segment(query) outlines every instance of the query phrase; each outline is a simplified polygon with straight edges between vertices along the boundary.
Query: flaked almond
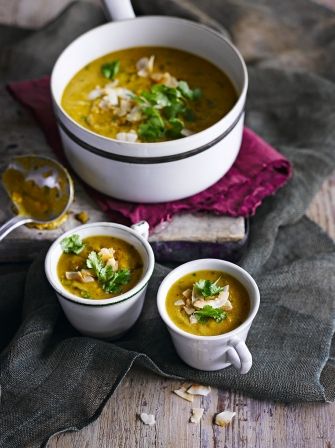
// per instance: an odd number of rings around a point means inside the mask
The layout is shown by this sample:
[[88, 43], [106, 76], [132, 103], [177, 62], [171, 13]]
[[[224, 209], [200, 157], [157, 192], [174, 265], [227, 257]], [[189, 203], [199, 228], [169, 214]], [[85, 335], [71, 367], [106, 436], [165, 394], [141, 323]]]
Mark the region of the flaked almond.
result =
[[190, 418], [190, 422], [193, 423], [198, 424], [203, 416], [204, 410], [203, 408], [192, 408], [191, 410], [192, 414]]
[[215, 423], [216, 425], [224, 427], [231, 423], [232, 420], [236, 414], [236, 412], [228, 411], [224, 411], [216, 415], [215, 419]]
[[153, 54], [150, 58], [144, 57], [138, 60], [136, 64], [136, 67], [138, 76], [142, 77], [146, 77], [150, 76], [148, 75], [153, 72], [154, 64], [154, 58]]
[[65, 274], [65, 276], [67, 280], [77, 281], [83, 283], [88, 283], [96, 281], [93, 278], [90, 273], [84, 273], [84, 275], [81, 271], [77, 271], [71, 272], [73, 271], [67, 271]]
[[141, 419], [144, 424], [147, 425], [152, 426], [156, 424], [155, 417], [153, 414], [141, 413], [140, 416]]
[[88, 99], [92, 101], [100, 97], [103, 93], [103, 89], [97, 86], [96, 88], [89, 92], [88, 97]]
[[137, 134], [135, 131], [132, 131], [128, 132], [121, 132], [116, 135], [116, 139], [121, 141], [130, 142], [136, 142], [137, 138]]
[[189, 320], [191, 324], [197, 324], [198, 322], [198, 320], [194, 314], [192, 314], [191, 316], [190, 314]]
[[203, 299], [205, 298], [199, 299], [193, 302], [193, 306], [199, 309], [201, 309], [208, 305], [212, 307], [213, 308], [220, 308], [224, 306], [229, 300], [229, 285], [226, 285], [223, 290], [224, 291], [221, 291], [216, 299], [208, 300]]
[[181, 130], [181, 136], [182, 134], [185, 138], [186, 137], [190, 136], [194, 134], [194, 132], [186, 128], [185, 128]]
[[111, 258], [114, 258], [115, 250], [112, 248], [101, 248], [101, 249], [98, 254], [102, 261], [105, 263]]
[[141, 108], [137, 106], [134, 106], [131, 110], [127, 115], [127, 120], [131, 122], [136, 122], [141, 120], [142, 118]]
[[189, 306], [184, 306], [183, 308], [186, 313], [186, 314], [191, 315], [194, 313], [195, 309], [193, 307]]
[[187, 393], [194, 395], [196, 395], [207, 396], [211, 391], [211, 387], [209, 386], [205, 386], [198, 384], [193, 384], [187, 389]]
[[182, 388], [173, 391], [175, 394], [184, 399], [190, 402], [193, 402], [193, 398], [194, 398], [192, 395], [188, 394], [185, 387], [180, 387]]
[[178, 80], [169, 73], [167, 72], [163, 73], [154, 73], [150, 76], [152, 80], [160, 84], [163, 84], [167, 86], [167, 87], [176, 88], [178, 85]]
[[187, 299], [191, 299], [192, 295], [192, 290], [190, 289], [185, 289], [187, 290], [183, 291], [182, 295]]

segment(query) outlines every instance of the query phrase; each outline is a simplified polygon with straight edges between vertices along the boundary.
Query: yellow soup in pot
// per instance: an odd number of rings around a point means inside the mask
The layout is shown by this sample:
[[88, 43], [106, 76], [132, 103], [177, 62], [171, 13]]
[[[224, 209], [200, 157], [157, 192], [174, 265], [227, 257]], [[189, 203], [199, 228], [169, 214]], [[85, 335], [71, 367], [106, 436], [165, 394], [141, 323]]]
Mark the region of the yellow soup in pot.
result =
[[110, 53], [93, 61], [81, 69], [70, 81], [64, 91], [61, 104], [65, 111], [79, 124], [96, 133], [110, 138], [132, 142], [152, 142], [178, 139], [206, 129], [218, 121], [229, 112], [237, 101], [237, 95], [234, 87], [227, 75], [207, 60], [187, 52], [171, 48], [153, 47], [136, 47]]
[[134, 287], [141, 279], [143, 271], [143, 262], [141, 257], [137, 250], [129, 243], [121, 239], [105, 235], [88, 237], [82, 240], [78, 235], [74, 234], [66, 238], [60, 243], [63, 251], [58, 263], [57, 270], [59, 279], [64, 288], [69, 292], [82, 298], [95, 299], [105, 299], [115, 297], [128, 291]]
[[172, 321], [181, 329], [192, 334], [203, 336], [210, 336], [219, 335], [233, 330], [242, 324], [246, 319], [250, 310], [250, 302], [248, 293], [244, 286], [234, 277], [222, 271], [208, 270], [203, 270], [188, 274], [176, 281], [171, 287], [168, 292], [166, 300], [166, 306], [167, 312]]

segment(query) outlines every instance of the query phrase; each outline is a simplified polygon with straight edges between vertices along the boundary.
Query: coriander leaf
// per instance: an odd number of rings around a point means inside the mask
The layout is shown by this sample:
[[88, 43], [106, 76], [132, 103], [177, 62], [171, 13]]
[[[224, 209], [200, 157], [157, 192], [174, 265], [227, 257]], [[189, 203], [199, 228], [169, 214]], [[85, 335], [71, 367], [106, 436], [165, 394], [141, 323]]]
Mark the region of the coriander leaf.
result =
[[165, 123], [158, 110], [152, 107], [148, 107], [143, 110], [143, 113], [149, 118], [139, 126], [139, 135], [144, 139], [150, 141], [154, 141], [160, 139], [164, 135], [165, 127]]
[[200, 98], [201, 94], [202, 94], [201, 89], [197, 88], [193, 90], [191, 89], [186, 81], [179, 81], [178, 85], [178, 89], [183, 95], [185, 97], [188, 99], [192, 100], [196, 100]]
[[101, 259], [97, 252], [93, 251], [88, 255], [87, 261], [86, 259], [86, 264], [88, 268], [93, 269], [94, 273], [98, 278], [99, 279], [104, 268], [104, 264]]
[[119, 71], [120, 67], [120, 61], [118, 60], [113, 60], [113, 61], [106, 63], [101, 66], [101, 72], [105, 78], [113, 80]]
[[141, 97], [146, 99], [149, 103], [159, 109], [163, 108], [169, 105], [170, 103], [169, 99], [168, 98], [164, 93], [160, 91], [156, 91], [156, 93], [153, 89], [149, 92], [146, 91], [142, 92]]
[[187, 113], [188, 110], [182, 102], [171, 102], [169, 106], [165, 107], [163, 113], [164, 111], [164, 116], [169, 119], [174, 118], [175, 118], [179, 115], [183, 115]]
[[224, 287], [219, 286], [215, 283], [219, 280], [216, 280], [216, 282], [213, 282], [209, 280], [204, 280], [202, 279], [195, 283], [195, 285], [200, 293], [201, 293], [204, 298], [209, 297], [217, 295], [222, 291], [224, 290]]
[[102, 286], [105, 291], [108, 292], [115, 292], [119, 291], [121, 286], [127, 284], [130, 280], [130, 271], [126, 269], [122, 269], [124, 270], [115, 271]]
[[210, 318], [212, 318], [218, 323], [227, 318], [227, 313], [221, 309], [219, 308], [214, 308], [210, 305], [206, 305], [200, 310], [195, 311], [194, 314], [200, 324], [205, 322]]
[[184, 125], [183, 121], [177, 118], [171, 118], [168, 123], [169, 123], [169, 127], [166, 132], [166, 134], [168, 137], [175, 138], [179, 138], [182, 136], [181, 132], [184, 127]]
[[131, 275], [128, 269], [113, 271], [112, 266], [104, 264], [99, 255], [95, 251], [91, 251], [86, 262], [87, 267], [93, 270], [97, 278], [99, 283], [105, 292], [113, 293], [118, 291], [121, 286], [129, 282]]
[[63, 239], [60, 244], [62, 249], [64, 253], [73, 253], [78, 255], [83, 249], [85, 245], [78, 234], [74, 234], [70, 236]]

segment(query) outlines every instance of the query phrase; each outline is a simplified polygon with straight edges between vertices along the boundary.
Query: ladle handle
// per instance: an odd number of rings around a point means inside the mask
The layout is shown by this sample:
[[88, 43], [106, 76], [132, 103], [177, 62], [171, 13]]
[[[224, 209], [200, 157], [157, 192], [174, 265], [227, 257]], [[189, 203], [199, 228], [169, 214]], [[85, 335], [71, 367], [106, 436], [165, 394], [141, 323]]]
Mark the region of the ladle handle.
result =
[[31, 222], [32, 222], [32, 219], [27, 217], [23, 217], [18, 215], [12, 218], [0, 226], [0, 242], [9, 233], [16, 228], [26, 223]]
[[102, 0], [106, 14], [109, 20], [116, 21], [125, 20], [135, 18], [135, 14], [130, 0]]

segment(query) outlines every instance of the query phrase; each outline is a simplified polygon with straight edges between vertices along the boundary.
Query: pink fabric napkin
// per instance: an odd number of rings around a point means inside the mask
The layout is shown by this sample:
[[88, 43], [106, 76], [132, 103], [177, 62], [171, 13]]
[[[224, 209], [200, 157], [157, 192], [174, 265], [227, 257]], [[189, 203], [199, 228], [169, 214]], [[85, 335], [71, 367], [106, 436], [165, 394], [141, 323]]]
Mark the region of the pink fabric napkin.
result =
[[[171, 219], [174, 214], [185, 212], [211, 212], [215, 214], [246, 217], [254, 214], [264, 198], [275, 193], [280, 187], [284, 185], [291, 175], [292, 169], [289, 161], [280, 154], [259, 136], [249, 129], [245, 127], [240, 152], [234, 164], [227, 174], [207, 190], [188, 198], [167, 203], [151, 204], [138, 204], [120, 201], [102, 194], [88, 187], [89, 192], [102, 209], [110, 215], [111, 219], [123, 222], [129, 220], [132, 224], [143, 219], [147, 220], [152, 228], [163, 222]], [[44, 132], [48, 143], [63, 163], [67, 164], [60, 140], [52, 107], [50, 91], [50, 80], [48, 76], [41, 79], [10, 83], [8, 89], [15, 98], [25, 106], [31, 109]]]

